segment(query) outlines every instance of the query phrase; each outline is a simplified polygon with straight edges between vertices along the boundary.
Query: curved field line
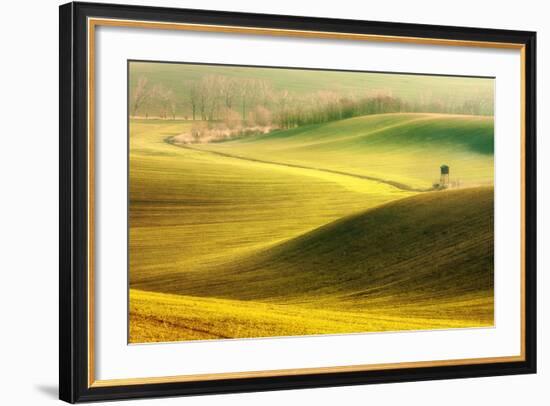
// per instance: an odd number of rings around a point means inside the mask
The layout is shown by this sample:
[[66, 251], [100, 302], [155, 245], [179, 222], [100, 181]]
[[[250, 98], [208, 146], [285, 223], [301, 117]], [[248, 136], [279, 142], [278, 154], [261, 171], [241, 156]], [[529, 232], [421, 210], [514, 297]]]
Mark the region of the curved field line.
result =
[[187, 144], [179, 144], [174, 142], [174, 136], [171, 136], [164, 139], [166, 143], [174, 146], [199, 152], [204, 152], [223, 157], [243, 160], [258, 163], [283, 166], [300, 169], [311, 170], [334, 174], [372, 181], [382, 183], [404, 191], [413, 192], [426, 192], [434, 190], [433, 188], [421, 189], [412, 187], [408, 185], [401, 183], [371, 176], [355, 174], [347, 172], [335, 170], [288, 163], [283, 163], [272, 161], [246, 157], [232, 154], [215, 151], [204, 149], [193, 148]]

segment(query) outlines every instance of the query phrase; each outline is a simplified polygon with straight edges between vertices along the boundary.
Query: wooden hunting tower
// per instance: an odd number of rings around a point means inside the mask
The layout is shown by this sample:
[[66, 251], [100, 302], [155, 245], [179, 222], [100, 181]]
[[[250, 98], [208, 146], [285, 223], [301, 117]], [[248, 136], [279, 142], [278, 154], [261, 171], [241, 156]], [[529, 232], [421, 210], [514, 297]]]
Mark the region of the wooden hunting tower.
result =
[[447, 187], [449, 184], [449, 166], [448, 166], [444, 164], [440, 167], [441, 172], [440, 177], [440, 185], [444, 187]]

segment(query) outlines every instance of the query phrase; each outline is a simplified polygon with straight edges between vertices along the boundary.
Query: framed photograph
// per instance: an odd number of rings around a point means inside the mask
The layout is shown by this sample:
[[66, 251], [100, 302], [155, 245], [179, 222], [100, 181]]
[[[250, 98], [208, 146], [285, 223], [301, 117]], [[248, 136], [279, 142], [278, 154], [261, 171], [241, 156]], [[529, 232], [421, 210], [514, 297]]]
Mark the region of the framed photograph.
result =
[[535, 32], [531, 32], [69, 2], [60, 7], [60, 398], [69, 402], [286, 389], [530, 373], [536, 372], [536, 297]]

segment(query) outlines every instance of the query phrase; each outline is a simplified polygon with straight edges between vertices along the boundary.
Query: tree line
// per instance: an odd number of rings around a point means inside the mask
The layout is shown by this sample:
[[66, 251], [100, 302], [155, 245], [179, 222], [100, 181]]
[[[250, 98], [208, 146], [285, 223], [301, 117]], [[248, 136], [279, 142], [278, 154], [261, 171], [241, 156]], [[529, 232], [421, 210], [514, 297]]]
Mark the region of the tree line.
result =
[[162, 84], [151, 84], [145, 76], [139, 77], [130, 92], [130, 113], [132, 117], [140, 116], [149, 117], [149, 112], [154, 111], [158, 117], [165, 119], [178, 117], [187, 119], [213, 123], [222, 123], [228, 129], [259, 127], [272, 127], [285, 129], [303, 125], [316, 124], [363, 115], [400, 112], [419, 112], [492, 115], [492, 100], [481, 97], [460, 102], [427, 98], [421, 98], [414, 102], [406, 102], [388, 92], [345, 94], [335, 91], [315, 91], [308, 94], [299, 94], [285, 90], [275, 89], [267, 79], [239, 78], [220, 75], [206, 75], [199, 79], [184, 81], [185, 97], [178, 100], [173, 90]]

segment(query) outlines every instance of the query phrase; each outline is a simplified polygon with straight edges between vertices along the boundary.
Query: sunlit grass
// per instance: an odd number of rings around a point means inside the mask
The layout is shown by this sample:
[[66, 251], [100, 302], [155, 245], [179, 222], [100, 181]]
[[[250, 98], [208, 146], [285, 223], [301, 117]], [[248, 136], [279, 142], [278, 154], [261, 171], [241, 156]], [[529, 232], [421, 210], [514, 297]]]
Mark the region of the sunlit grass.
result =
[[299, 169], [220, 157], [211, 154], [179, 148], [164, 142], [165, 138], [185, 130], [187, 122], [145, 121], [132, 122], [130, 144], [130, 282], [158, 283], [157, 275], [178, 274], [197, 270], [212, 264], [223, 263], [235, 256], [291, 238], [346, 215], [412, 194], [387, 185], [318, 171]]
[[[268, 304], [259, 302], [185, 296], [150, 292], [130, 289], [130, 343], [159, 342], [203, 339], [243, 338], [353, 333], [385, 331], [439, 329], [471, 327], [486, 327], [492, 325], [492, 317], [487, 317], [493, 306], [492, 297], [487, 297], [459, 300], [447, 305], [437, 304], [437, 310], [443, 318], [433, 318], [433, 312], [426, 317], [427, 311], [425, 305], [404, 309], [367, 309], [359, 312], [326, 310], [293, 305]], [[478, 312], [471, 312], [471, 308], [488, 310], [483, 315]], [[415, 316], [415, 310], [421, 313]]]
[[[454, 116], [404, 114], [371, 116], [217, 144], [193, 145], [191, 150], [165, 141], [189, 129], [190, 122], [163, 120], [130, 120], [130, 342], [140, 342], [400, 330], [490, 326], [493, 322], [493, 186], [452, 191], [421, 193], [406, 191], [387, 184], [331, 172], [336, 170], [353, 174], [368, 175], [425, 189], [438, 177], [439, 165], [446, 162], [465, 185], [493, 184], [492, 119]], [[232, 157], [217, 155], [210, 151], [236, 155]], [[269, 163], [243, 159], [238, 156], [272, 162]]]
[[395, 181], [414, 187], [429, 188], [439, 177], [439, 168], [442, 163], [450, 166], [452, 180], [458, 180], [464, 186], [493, 185], [493, 117], [429, 114], [396, 113], [365, 116], [324, 124], [299, 127], [295, 129], [275, 132], [262, 136], [220, 143], [199, 145], [199, 148], [280, 162], [335, 170]]

